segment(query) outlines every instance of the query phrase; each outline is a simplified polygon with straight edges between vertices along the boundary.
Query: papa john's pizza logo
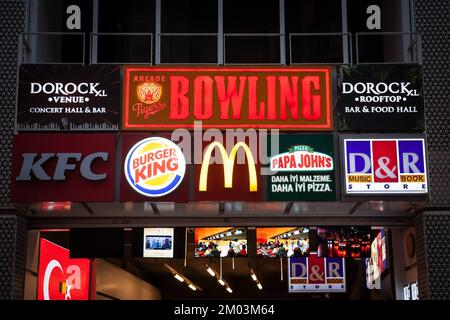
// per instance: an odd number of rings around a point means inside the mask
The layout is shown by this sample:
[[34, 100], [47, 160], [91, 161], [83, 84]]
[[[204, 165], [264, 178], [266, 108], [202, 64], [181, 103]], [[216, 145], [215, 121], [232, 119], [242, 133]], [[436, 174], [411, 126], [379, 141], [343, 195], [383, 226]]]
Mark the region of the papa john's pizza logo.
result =
[[146, 104], [153, 104], [157, 102], [158, 102], [161, 97], [162, 93], [162, 86], [154, 82], [145, 82], [137, 86], [137, 96], [140, 101]]
[[175, 190], [180, 184], [184, 177], [186, 164], [184, 156], [180, 148], [174, 143], [167, 139], [159, 137], [151, 137], [140, 141], [131, 148], [126, 157], [124, 165], [124, 173], [129, 184], [134, 190], [143, 195], [151, 197], [158, 197], [166, 195]]

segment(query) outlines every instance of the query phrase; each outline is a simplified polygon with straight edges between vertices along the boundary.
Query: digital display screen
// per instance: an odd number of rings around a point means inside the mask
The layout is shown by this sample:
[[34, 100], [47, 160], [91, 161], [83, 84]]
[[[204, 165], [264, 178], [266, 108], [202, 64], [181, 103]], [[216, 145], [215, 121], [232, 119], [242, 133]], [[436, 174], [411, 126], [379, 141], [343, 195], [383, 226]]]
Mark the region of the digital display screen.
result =
[[143, 258], [173, 258], [174, 238], [174, 228], [144, 228], [144, 235]]
[[239, 227], [222, 227], [220, 228], [195, 228], [194, 252], [194, 256], [198, 258], [220, 258], [247, 257], [248, 254], [247, 249], [247, 229]]
[[309, 255], [310, 251], [309, 228], [307, 227], [276, 227], [272, 228], [256, 228], [256, 243], [257, 257], [300, 257]]
[[371, 254], [371, 229], [367, 227], [317, 227], [317, 253], [319, 257], [335, 257], [358, 258], [370, 258]]

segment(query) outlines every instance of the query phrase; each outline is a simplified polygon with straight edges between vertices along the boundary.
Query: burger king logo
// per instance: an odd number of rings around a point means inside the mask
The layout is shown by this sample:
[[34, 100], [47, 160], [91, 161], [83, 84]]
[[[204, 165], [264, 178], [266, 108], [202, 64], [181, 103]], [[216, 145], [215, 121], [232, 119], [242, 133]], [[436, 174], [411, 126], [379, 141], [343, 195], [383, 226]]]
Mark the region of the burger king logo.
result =
[[184, 156], [180, 148], [170, 140], [159, 137], [151, 137], [140, 141], [134, 145], [128, 153], [125, 160], [124, 166], [124, 170], [127, 181], [134, 190], [143, 195], [151, 197], [158, 197], [166, 195], [170, 193], [177, 188], [183, 179], [186, 165]]

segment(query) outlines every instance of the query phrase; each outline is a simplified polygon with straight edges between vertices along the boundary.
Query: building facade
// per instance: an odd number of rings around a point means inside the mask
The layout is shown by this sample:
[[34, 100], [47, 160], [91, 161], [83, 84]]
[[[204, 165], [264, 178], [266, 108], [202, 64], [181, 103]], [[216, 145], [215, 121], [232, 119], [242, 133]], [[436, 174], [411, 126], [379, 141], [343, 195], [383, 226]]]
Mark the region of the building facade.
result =
[[[27, 253], [30, 249], [30, 230], [76, 228], [87, 224], [97, 227], [117, 226], [127, 228], [152, 224], [177, 227], [218, 226], [222, 223], [263, 226], [298, 223], [313, 225], [366, 225], [391, 227], [392, 255], [403, 256], [395, 244], [403, 241], [404, 228], [415, 228], [414, 241], [420, 299], [450, 299], [449, 237], [450, 221], [450, 116], [447, 110], [450, 91], [449, 21], [450, 3], [444, 0], [430, 2], [421, 0], [375, 1], [381, 9], [381, 27], [368, 30], [368, 9], [371, 3], [351, 0], [331, 1], [271, 1], [255, 11], [256, 1], [245, 2], [221, 0], [200, 2], [188, 1], [182, 4], [172, 1], [132, 1], [128, 3], [97, 0], [76, 2], [81, 14], [81, 25], [68, 21], [72, 11], [65, 11], [72, 3], [60, 0], [56, 6], [51, 0], [7, 1], [2, 2], [1, 13], [4, 29], [2, 36], [2, 90], [0, 120], [2, 126], [0, 204], [0, 299], [24, 299], [26, 277], [37, 277], [27, 270]], [[426, 201], [380, 198], [354, 200], [349, 207], [338, 197], [337, 202], [343, 205], [342, 211], [333, 216], [333, 208], [327, 205], [292, 201], [280, 207], [258, 215], [258, 208], [239, 209], [239, 203], [216, 201], [217, 206], [203, 214], [190, 214], [188, 207], [166, 214], [162, 204], [149, 204], [152, 210], [134, 215], [124, 205], [115, 207], [113, 215], [105, 212], [110, 209], [81, 204], [82, 214], [75, 205], [68, 216], [56, 216], [41, 211], [34, 205], [18, 205], [10, 201], [13, 139], [17, 135], [16, 119], [19, 65], [44, 63], [96, 65], [100, 64], [157, 66], [220, 66], [252, 65], [275, 66], [279, 68], [308, 65], [359, 65], [369, 63], [422, 65], [423, 74], [423, 90], [429, 185], [429, 196]], [[398, 298], [407, 273], [396, 270], [394, 297]], [[295, 210], [306, 213], [303, 217], [295, 216]], [[342, 134], [333, 128], [335, 139]], [[378, 203], [383, 209], [373, 209]]]

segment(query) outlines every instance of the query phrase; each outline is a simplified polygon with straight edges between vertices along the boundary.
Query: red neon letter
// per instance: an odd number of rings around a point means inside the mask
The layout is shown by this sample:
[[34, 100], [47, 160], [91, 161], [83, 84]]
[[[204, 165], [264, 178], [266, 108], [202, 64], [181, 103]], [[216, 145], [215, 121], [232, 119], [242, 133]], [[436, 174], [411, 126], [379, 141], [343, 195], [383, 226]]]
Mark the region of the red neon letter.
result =
[[251, 120], [264, 119], [265, 115], [265, 102], [260, 102], [260, 106], [258, 111], [257, 108], [257, 85], [258, 77], [254, 76], [250, 76], [249, 78], [248, 76], [249, 88], [249, 109], [248, 114], [249, 120]]
[[245, 76], [239, 76], [239, 92], [236, 88], [236, 84], [237, 76], [227, 76], [228, 84], [228, 88], [225, 87], [225, 76], [215, 76], [218, 97], [220, 105], [221, 115], [220, 114], [221, 119], [229, 119], [229, 111], [230, 99], [232, 106], [232, 119], [240, 119], [241, 115], [241, 111], [243, 95], [244, 90], [247, 77]]
[[319, 87], [319, 80], [320, 82], [319, 76], [307, 76], [302, 79], [302, 113], [303, 117], [307, 120], [316, 120], [320, 119], [322, 115], [321, 112], [321, 96], [316, 94], [317, 95], [312, 95], [311, 92], [313, 89], [318, 91]]
[[197, 76], [194, 81], [194, 118], [202, 120], [211, 118], [213, 112], [212, 107], [212, 96], [213, 80], [208, 76]]
[[171, 104], [170, 109], [170, 119], [186, 119], [189, 115], [189, 99], [186, 95], [188, 94], [189, 88], [189, 81], [186, 77], [180, 76], [170, 76], [170, 82], [171, 86], [170, 93]]
[[267, 87], [267, 94], [268, 98], [267, 103], [268, 103], [267, 108], [268, 110], [267, 115], [267, 119], [270, 120], [275, 120], [277, 115], [276, 110], [276, 77], [274, 76], [268, 76], [266, 77]]
[[292, 89], [290, 85], [289, 77], [285, 76], [279, 76], [280, 87], [280, 119], [285, 120], [287, 119], [286, 110], [286, 101], [289, 106], [290, 112], [291, 110], [291, 115], [293, 120], [298, 120], [298, 76], [291, 76], [292, 82]]

